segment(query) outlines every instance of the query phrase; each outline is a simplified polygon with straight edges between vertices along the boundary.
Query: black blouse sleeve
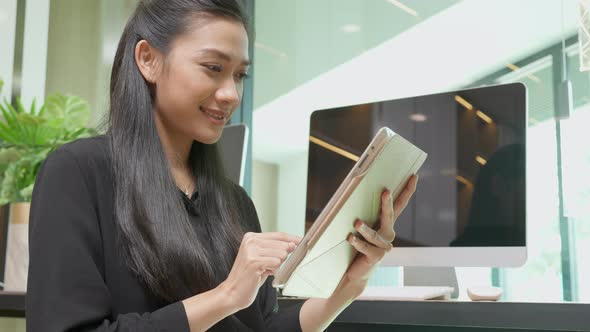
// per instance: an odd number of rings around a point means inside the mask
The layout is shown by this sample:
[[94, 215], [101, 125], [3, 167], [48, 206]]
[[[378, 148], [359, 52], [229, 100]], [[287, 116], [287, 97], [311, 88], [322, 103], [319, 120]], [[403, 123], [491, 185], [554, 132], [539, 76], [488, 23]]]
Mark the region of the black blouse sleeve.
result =
[[[269, 277], [260, 289], [259, 294], [261, 310], [265, 324], [266, 331], [289, 332], [293, 331], [302, 332], [299, 317], [302, 303], [284, 308], [279, 308], [277, 296], [277, 291], [272, 285], [273, 277]], [[242, 188], [241, 193], [241, 198], [244, 208], [249, 229], [254, 232], [261, 232], [261, 227], [255, 207], [252, 201]]]
[[27, 332], [44, 331], [50, 332], [57, 331], [189, 331], [188, 321], [182, 303], [178, 302], [152, 312], [119, 315], [116, 319], [110, 320], [111, 297], [103, 277], [104, 261], [100, 230], [96, 205], [90, 193], [89, 185], [73, 154], [63, 147], [50, 154], [38, 173], [34, 189], [30, 213], [29, 246], [30, 258], [26, 304]]

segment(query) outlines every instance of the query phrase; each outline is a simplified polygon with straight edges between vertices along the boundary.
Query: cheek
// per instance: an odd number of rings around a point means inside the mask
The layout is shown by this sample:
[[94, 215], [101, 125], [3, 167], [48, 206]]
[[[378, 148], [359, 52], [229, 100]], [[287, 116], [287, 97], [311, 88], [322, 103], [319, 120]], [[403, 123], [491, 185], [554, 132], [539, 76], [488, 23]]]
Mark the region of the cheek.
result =
[[182, 114], [187, 115], [192, 114], [197, 111], [200, 104], [212, 94], [214, 90], [212, 84], [204, 77], [205, 75], [189, 70], [177, 70], [168, 74], [165, 80], [162, 80], [157, 87], [157, 102], [158, 108], [166, 113], [170, 113], [183, 118]]
[[235, 87], [236, 89], [238, 98], [235, 105], [232, 106], [232, 113], [237, 109], [240, 104], [241, 104], [243, 95], [244, 87], [243, 83], [237, 83]]

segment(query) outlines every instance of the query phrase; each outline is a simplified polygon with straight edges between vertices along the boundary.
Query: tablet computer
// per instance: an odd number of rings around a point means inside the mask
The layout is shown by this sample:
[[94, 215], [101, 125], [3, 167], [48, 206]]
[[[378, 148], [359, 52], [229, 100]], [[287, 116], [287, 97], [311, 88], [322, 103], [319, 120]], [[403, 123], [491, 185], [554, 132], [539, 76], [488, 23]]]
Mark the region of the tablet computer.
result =
[[348, 233], [356, 233], [353, 224], [357, 217], [373, 227], [378, 220], [382, 191], [387, 188], [392, 192], [394, 199], [400, 194], [411, 176], [417, 172], [426, 159], [427, 154], [392, 130], [385, 127], [379, 130], [306, 234], [298, 246], [281, 266], [275, 275], [272, 286], [282, 289], [282, 294], [287, 296], [316, 297], [327, 298], [332, 294], [358, 252], [346, 240]]

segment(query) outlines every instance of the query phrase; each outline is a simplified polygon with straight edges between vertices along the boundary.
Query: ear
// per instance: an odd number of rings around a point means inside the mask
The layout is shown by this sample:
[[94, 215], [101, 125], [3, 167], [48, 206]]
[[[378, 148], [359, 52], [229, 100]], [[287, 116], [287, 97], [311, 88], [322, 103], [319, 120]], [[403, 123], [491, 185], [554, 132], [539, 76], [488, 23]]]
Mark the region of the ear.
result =
[[157, 80], [161, 61], [160, 60], [161, 56], [160, 52], [149, 44], [146, 40], [141, 40], [136, 44], [135, 49], [135, 61], [139, 69], [146, 81], [150, 83], [155, 83]]

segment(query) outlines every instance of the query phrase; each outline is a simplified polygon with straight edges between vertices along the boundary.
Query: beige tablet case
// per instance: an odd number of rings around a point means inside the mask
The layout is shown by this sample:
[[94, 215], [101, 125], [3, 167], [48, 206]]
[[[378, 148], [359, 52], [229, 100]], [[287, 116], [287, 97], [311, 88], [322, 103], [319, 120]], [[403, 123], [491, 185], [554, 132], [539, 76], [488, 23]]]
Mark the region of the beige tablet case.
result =
[[372, 225], [377, 221], [380, 209], [380, 196], [384, 188], [392, 190], [394, 197], [398, 196], [411, 176], [416, 173], [425, 161], [427, 154], [400, 136], [389, 129], [385, 128], [391, 137], [389, 141], [376, 158], [358, 185], [313, 246], [282, 287], [282, 294], [287, 296], [316, 297], [327, 298], [332, 294], [355, 257], [357, 252], [346, 240], [348, 234], [356, 232], [353, 227], [353, 222], [358, 218]]

